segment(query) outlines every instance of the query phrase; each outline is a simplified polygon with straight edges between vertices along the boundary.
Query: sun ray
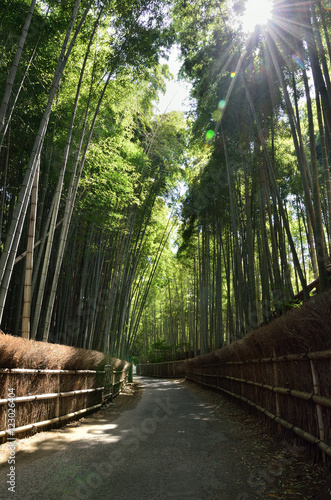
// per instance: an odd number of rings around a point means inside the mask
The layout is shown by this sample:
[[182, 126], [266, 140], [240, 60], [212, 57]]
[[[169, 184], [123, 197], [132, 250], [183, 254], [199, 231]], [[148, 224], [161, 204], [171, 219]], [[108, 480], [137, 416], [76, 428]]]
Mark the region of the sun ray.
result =
[[217, 121], [215, 129], [215, 134], [217, 133], [221, 124], [222, 118], [225, 111], [234, 87], [240, 71], [242, 68], [242, 64], [244, 59], [246, 55], [246, 48], [242, 53], [240, 57], [235, 70], [231, 75], [232, 79], [225, 99], [224, 102], [223, 100], [224, 104], [222, 107], [222, 115], [218, 121]]
[[[305, 68], [305, 61], [300, 49], [300, 41], [305, 33], [307, 40], [307, 30], [311, 29], [310, 25], [305, 25], [303, 16], [302, 21], [300, 13], [304, 12], [309, 6], [308, 0], [295, 2], [290, 5], [283, 0], [267, 0], [268, 6], [261, 10], [261, 0], [247, 0], [246, 5], [246, 10], [242, 17], [247, 16], [249, 28], [246, 32], [247, 36], [243, 39], [244, 43], [240, 50], [241, 54], [236, 67], [231, 75], [231, 80], [227, 91], [226, 96], [222, 96], [222, 107], [218, 106], [217, 110], [213, 113], [213, 118], [216, 123], [213, 133], [213, 137], [209, 138], [208, 142], [213, 141], [220, 127], [234, 88], [242, 70], [244, 61], [248, 54], [248, 51], [255, 50], [261, 50], [269, 52], [270, 70], [272, 66], [279, 78], [280, 74], [280, 64], [284, 64], [293, 69], [294, 61], [303, 71]], [[272, 84], [271, 79], [269, 83], [270, 94], [272, 97]], [[260, 27], [257, 38], [255, 29], [258, 24]], [[241, 23], [243, 32], [245, 27], [245, 22]], [[275, 57], [275, 50], [278, 54], [279, 60]], [[230, 64], [226, 64], [224, 70], [228, 68]], [[267, 77], [270, 79], [271, 72], [269, 76], [267, 69]], [[290, 39], [285, 35], [291, 35]], [[297, 38], [299, 43], [295, 43]], [[223, 72], [217, 80], [222, 76]], [[270, 47], [270, 42], [273, 47]]]

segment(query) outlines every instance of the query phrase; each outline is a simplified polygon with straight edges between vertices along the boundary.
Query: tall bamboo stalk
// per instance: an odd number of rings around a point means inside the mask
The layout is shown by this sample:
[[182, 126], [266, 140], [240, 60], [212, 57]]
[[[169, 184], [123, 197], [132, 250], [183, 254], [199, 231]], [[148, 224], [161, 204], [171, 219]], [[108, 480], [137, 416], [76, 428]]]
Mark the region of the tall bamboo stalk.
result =
[[30, 335], [31, 310], [32, 290], [33, 257], [34, 253], [35, 232], [36, 226], [37, 201], [39, 178], [40, 164], [40, 160], [39, 160], [36, 174], [32, 190], [31, 197], [30, 217], [28, 233], [28, 239], [25, 268], [24, 298], [24, 302], [22, 320], [22, 337], [28, 339], [29, 339]]
[[63, 41], [61, 52], [50, 90], [46, 107], [35, 139], [33, 148], [17, 202], [15, 208], [10, 227], [7, 234], [4, 250], [0, 259], [0, 281], [1, 285], [0, 296], [0, 322], [1, 322], [16, 254], [21, 237], [23, 225], [35, 175], [44, 140], [48, 125], [54, 99], [65, 67], [77, 37], [88, 13], [88, 9], [86, 9], [72, 37], [71, 36], [78, 12], [80, 0], [76, 0], [71, 19], [69, 23], [64, 42]]
[[[85, 122], [81, 136], [80, 143], [76, 157], [76, 163], [73, 172], [68, 192], [64, 215], [64, 221], [62, 227], [54, 275], [53, 277], [50, 295], [47, 308], [46, 315], [43, 338], [44, 341], [48, 341], [50, 327], [59, 276], [62, 265], [67, 238], [78, 189], [88, 150], [92, 137], [95, 125], [107, 88], [112, 76], [112, 71], [109, 71], [96, 107], [93, 117], [88, 136], [86, 140], [84, 149], [83, 150], [83, 144], [85, 132], [85, 127], [87, 123], [87, 112], [85, 115]], [[81, 158], [80, 156], [82, 149], [83, 151]]]
[[82, 84], [91, 47], [98, 25], [102, 11], [101, 11], [95, 23], [93, 31], [90, 38], [80, 73], [79, 81], [78, 81], [74, 103], [63, 156], [62, 164], [52, 203], [53, 208], [49, 231], [41, 275], [38, 289], [38, 293], [34, 315], [32, 334], [34, 339], [36, 336], [43, 302], [45, 289], [49, 266], [55, 231], [59, 210], [65, 175], [67, 167], [73, 132], [76, 116], [80, 95]]
[[5, 124], [5, 118], [15, 79], [18, 67], [23, 50], [34, 11], [36, 3], [36, 0], [32, 0], [29, 11], [26, 18], [22, 31], [13, 63], [10, 73], [8, 77], [4, 94], [0, 107], [0, 137], [3, 128]]

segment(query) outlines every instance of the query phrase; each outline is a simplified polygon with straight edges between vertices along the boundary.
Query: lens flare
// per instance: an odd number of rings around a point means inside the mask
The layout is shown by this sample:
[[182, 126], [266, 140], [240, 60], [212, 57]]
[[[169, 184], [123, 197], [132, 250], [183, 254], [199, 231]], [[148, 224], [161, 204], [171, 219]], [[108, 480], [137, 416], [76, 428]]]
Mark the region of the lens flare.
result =
[[226, 101], [225, 100], [221, 100], [221, 102], [220, 100], [218, 106], [220, 110], [224, 109], [226, 105]]
[[231, 73], [231, 78], [234, 78], [236, 75], [236, 73], [234, 72]]
[[299, 65], [301, 69], [304, 69], [305, 67], [304, 61], [296, 54], [293, 54], [292, 57], [295, 62]]
[[206, 134], [206, 138], [207, 142], [208, 140], [212, 140], [215, 134], [214, 131], [210, 130], [208, 130]]
[[219, 110], [215, 110], [212, 116], [214, 121], [216, 121], [216, 122], [220, 120], [222, 116], [222, 112]]

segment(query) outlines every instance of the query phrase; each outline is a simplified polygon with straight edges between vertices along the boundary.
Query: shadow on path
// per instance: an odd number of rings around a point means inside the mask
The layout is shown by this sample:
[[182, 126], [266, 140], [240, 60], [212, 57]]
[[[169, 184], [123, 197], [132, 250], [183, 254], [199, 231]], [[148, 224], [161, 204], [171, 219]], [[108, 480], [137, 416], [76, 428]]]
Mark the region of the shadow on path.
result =
[[[318, 469], [310, 487], [305, 476], [305, 468], [310, 462], [296, 458], [283, 444], [278, 443], [262, 431], [257, 431], [256, 422], [232, 403], [215, 393], [208, 393], [187, 382], [135, 377], [138, 385], [130, 402], [123, 405], [124, 395], [115, 400], [115, 405], [53, 434], [50, 439], [45, 439], [16, 454], [16, 490], [15, 499], [46, 500], [92, 499], [97, 500], [134, 498], [138, 500], [153, 499], [225, 499], [234, 500], [274, 498], [316, 498], [329, 499], [327, 478], [321, 485]], [[5, 463], [0, 466], [0, 499], [12, 498], [3, 479], [9, 466]], [[316, 491], [315, 479], [320, 482]], [[302, 474], [302, 479], [297, 477], [298, 471]]]

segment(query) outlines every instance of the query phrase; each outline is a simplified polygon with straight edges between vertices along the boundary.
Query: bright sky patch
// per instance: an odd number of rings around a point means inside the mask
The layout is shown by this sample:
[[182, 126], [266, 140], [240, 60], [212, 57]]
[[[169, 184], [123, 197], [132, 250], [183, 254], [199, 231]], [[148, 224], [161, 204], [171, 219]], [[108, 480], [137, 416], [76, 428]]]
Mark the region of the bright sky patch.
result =
[[245, 32], [254, 32], [256, 25], [265, 25], [271, 19], [273, 6], [273, 0], [247, 0], [244, 13], [242, 17], [242, 27]]

